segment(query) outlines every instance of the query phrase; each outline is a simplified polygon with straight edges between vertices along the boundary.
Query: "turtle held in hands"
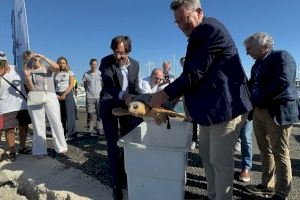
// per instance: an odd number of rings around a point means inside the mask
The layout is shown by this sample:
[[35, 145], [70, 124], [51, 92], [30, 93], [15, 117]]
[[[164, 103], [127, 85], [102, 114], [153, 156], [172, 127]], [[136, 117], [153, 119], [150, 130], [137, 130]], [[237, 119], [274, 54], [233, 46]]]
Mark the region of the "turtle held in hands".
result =
[[150, 99], [151, 101], [152, 95], [150, 94], [143, 94], [136, 96], [130, 104], [129, 102], [128, 109], [122, 108], [114, 108], [112, 111], [113, 115], [118, 116], [132, 115], [138, 117], [151, 117], [156, 118], [162, 115], [168, 116], [175, 117], [185, 118], [185, 116], [176, 112], [172, 110], [170, 110], [174, 108], [174, 104], [171, 102], [167, 102], [163, 104], [163, 108], [151, 108], [149, 105]]

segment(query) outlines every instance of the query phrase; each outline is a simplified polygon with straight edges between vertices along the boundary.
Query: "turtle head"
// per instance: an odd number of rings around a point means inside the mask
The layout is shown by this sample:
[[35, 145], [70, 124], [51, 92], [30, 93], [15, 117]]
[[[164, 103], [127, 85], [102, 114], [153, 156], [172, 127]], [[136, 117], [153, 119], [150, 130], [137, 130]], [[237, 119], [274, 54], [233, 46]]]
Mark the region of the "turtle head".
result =
[[144, 103], [138, 101], [134, 101], [129, 104], [128, 109], [129, 113], [135, 116], [141, 117], [146, 115], [149, 109]]

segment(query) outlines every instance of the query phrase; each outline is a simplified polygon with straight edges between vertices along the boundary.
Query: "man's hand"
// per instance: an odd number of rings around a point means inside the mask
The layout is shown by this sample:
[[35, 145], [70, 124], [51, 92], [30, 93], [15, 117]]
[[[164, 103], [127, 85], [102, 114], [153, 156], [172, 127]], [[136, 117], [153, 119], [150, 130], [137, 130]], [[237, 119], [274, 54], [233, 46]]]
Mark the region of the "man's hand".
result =
[[157, 108], [161, 107], [162, 103], [163, 104], [166, 100], [167, 102], [168, 96], [164, 90], [161, 91], [153, 94], [149, 104], [152, 108], [156, 107]]
[[192, 120], [191, 116], [187, 115], [185, 119], [185, 121], [190, 122], [192, 122], [193, 118]]

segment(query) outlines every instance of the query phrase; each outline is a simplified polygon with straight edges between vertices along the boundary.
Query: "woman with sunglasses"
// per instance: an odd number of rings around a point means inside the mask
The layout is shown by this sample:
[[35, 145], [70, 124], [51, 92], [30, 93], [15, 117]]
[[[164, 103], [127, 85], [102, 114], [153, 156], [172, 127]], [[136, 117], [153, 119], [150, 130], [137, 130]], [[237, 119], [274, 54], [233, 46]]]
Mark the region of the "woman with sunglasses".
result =
[[44, 158], [47, 154], [46, 131], [46, 124], [45, 115], [46, 113], [50, 124], [54, 145], [55, 150], [58, 154], [67, 152], [67, 144], [64, 136], [64, 132], [63, 127], [61, 121], [60, 112], [60, 108], [58, 100], [55, 92], [54, 81], [53, 77], [55, 72], [59, 71], [59, 67], [57, 63], [43, 55], [34, 53], [33, 51], [26, 51], [23, 55], [23, 60], [24, 64], [23, 68], [25, 76], [26, 85], [30, 91], [45, 91], [47, 100], [47, 102], [43, 104], [37, 105], [32, 105], [28, 106], [28, 110], [32, 120], [33, 130], [33, 143], [32, 154], [39, 159]]

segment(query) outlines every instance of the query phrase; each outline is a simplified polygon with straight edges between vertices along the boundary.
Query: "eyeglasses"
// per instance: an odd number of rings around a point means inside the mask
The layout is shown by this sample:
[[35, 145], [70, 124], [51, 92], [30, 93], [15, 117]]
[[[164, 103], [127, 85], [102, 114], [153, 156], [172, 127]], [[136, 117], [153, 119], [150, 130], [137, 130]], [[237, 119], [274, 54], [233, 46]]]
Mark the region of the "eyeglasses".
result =
[[163, 80], [163, 79], [159, 77], [153, 76], [153, 78], [159, 81]]
[[6, 55], [5, 53], [1, 52], [0, 51], [0, 56], [3, 57], [7, 56]]
[[180, 19], [181, 20], [174, 21], [174, 24], [178, 27], [182, 26], [180, 27], [187, 25], [190, 21], [189, 16], [190, 18], [190, 15], [196, 10], [192, 10], [192, 12], [191, 10], [187, 16]]
[[126, 52], [118, 52], [114, 51], [114, 55], [117, 56], [127, 56], [129, 54]]

